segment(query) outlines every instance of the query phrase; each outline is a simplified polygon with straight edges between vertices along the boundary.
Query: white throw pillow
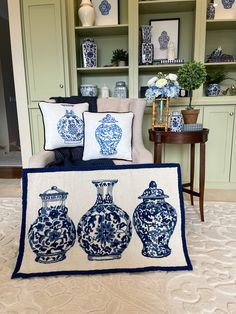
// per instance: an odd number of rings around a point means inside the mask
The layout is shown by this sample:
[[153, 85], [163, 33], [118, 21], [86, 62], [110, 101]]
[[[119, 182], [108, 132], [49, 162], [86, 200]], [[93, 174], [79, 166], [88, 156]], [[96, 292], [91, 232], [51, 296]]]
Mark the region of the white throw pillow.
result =
[[87, 103], [72, 104], [62, 103], [56, 103], [40, 102], [39, 106], [41, 110], [44, 124], [45, 150], [52, 150], [57, 148], [83, 146], [84, 135], [84, 131], [83, 112], [88, 110], [89, 104]]
[[104, 112], [106, 113], [96, 113], [84, 112], [83, 116], [84, 116], [85, 129], [84, 136], [84, 145], [83, 160], [97, 159], [106, 158], [113, 159], [117, 159], [132, 160], [131, 150], [132, 130], [132, 123], [134, 114], [132, 112], [122, 113]]

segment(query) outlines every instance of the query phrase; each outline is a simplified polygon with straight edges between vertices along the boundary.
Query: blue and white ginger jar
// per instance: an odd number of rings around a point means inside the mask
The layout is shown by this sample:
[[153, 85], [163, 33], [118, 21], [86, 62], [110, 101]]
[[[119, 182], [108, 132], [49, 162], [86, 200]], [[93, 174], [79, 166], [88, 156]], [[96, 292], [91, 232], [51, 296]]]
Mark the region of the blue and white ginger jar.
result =
[[100, 146], [100, 153], [105, 156], [108, 156], [117, 154], [117, 150], [116, 149], [122, 137], [122, 130], [118, 124], [116, 124], [117, 120], [109, 114], [106, 114], [106, 115], [103, 119], [99, 121], [99, 122], [103, 123], [96, 128], [95, 133], [95, 137]]
[[222, 4], [225, 10], [226, 9], [231, 9], [235, 1], [236, 0], [221, 0]]
[[161, 35], [158, 38], [158, 39], [160, 46], [160, 50], [166, 50], [168, 49], [168, 45], [170, 38], [167, 32], [166, 31], [162, 31]]
[[127, 247], [131, 239], [132, 231], [131, 221], [127, 213], [113, 203], [113, 198], [112, 193], [113, 187], [119, 180], [95, 180], [91, 182], [97, 187], [97, 200], [90, 210], [83, 216], [79, 222], [77, 231], [79, 244], [88, 255], [88, 260], [95, 260], [99, 261], [116, 259], [120, 259], [122, 253]]
[[73, 221], [67, 216], [68, 209], [65, 205], [65, 201], [67, 197], [68, 193], [61, 190], [55, 186], [39, 195], [42, 200], [42, 206], [38, 212], [38, 217], [30, 227], [28, 233], [29, 243], [33, 251], [36, 255], [35, 261], [41, 263], [45, 264], [58, 262], [64, 260], [66, 257], [65, 253], [74, 245], [76, 237], [76, 230]]
[[207, 91], [206, 89], [207, 96], [218, 96], [220, 92], [220, 85], [216, 83], [212, 84], [209, 84], [207, 87]]
[[183, 118], [181, 112], [175, 111], [173, 113], [172, 111], [170, 122], [170, 131], [173, 132], [181, 132], [183, 129]]
[[82, 119], [75, 114], [73, 110], [66, 110], [66, 112], [64, 116], [59, 120], [57, 126], [57, 130], [59, 134], [66, 144], [74, 144], [79, 143], [83, 140], [84, 136], [84, 123]]
[[165, 257], [171, 254], [171, 249], [169, 246], [169, 241], [174, 231], [177, 221], [177, 214], [175, 208], [164, 200], [169, 196], [165, 195], [163, 190], [158, 188], [155, 181], [151, 181], [149, 184], [149, 188], [147, 188], [139, 198], [143, 200], [136, 208], [133, 215], [133, 223], [136, 231], [143, 244], [142, 254], [146, 257], [155, 258], [160, 258]]

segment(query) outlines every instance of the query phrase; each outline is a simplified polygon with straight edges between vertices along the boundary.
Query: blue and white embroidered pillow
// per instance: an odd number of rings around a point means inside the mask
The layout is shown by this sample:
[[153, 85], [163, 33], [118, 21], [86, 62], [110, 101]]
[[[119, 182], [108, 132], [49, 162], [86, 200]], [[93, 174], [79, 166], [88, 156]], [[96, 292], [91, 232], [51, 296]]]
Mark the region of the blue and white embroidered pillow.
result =
[[57, 148], [70, 147], [83, 146], [84, 136], [84, 125], [82, 113], [88, 110], [89, 104], [87, 103], [72, 104], [62, 103], [54, 103], [40, 102], [39, 104], [42, 114], [44, 123], [45, 143], [45, 150], [52, 150]]
[[106, 113], [96, 113], [84, 112], [83, 116], [84, 116], [85, 129], [83, 160], [97, 159], [106, 158], [113, 159], [117, 159], [132, 160], [131, 148], [132, 132], [132, 126], [133, 114], [132, 112], [122, 113], [104, 112]]

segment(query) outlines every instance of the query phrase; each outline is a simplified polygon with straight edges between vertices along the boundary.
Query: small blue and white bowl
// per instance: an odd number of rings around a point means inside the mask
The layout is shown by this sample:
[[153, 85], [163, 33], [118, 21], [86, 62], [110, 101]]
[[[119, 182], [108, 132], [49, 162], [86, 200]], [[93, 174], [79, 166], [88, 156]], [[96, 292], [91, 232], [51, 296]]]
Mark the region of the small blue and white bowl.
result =
[[80, 91], [82, 96], [91, 96], [96, 97], [97, 95], [97, 85], [85, 84], [81, 85], [80, 86]]

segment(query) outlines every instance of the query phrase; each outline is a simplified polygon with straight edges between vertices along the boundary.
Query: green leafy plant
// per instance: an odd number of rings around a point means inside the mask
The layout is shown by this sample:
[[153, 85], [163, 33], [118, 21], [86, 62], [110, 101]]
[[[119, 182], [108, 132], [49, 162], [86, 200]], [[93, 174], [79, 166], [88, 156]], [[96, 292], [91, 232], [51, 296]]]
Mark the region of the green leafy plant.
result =
[[212, 84], [218, 84], [227, 79], [231, 79], [232, 78], [228, 77], [226, 73], [222, 70], [219, 70], [215, 71], [207, 72], [206, 81], [206, 83], [207, 85]]
[[116, 49], [113, 53], [111, 61], [112, 64], [118, 65], [119, 61], [125, 61], [126, 65], [128, 62], [128, 52], [123, 49]]
[[188, 107], [185, 109], [194, 109], [192, 106], [192, 91], [199, 88], [204, 82], [205, 84], [207, 74], [206, 69], [203, 63], [194, 60], [189, 62], [185, 64], [178, 70], [177, 75], [177, 79], [181, 87], [188, 91], [189, 95], [190, 98]]

